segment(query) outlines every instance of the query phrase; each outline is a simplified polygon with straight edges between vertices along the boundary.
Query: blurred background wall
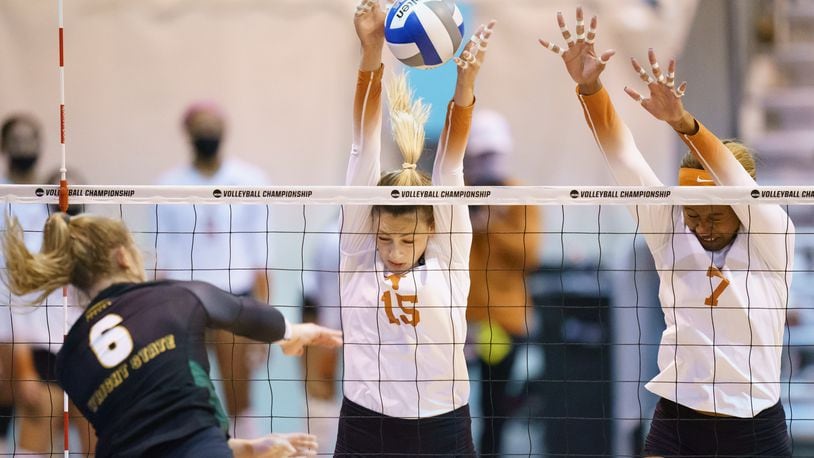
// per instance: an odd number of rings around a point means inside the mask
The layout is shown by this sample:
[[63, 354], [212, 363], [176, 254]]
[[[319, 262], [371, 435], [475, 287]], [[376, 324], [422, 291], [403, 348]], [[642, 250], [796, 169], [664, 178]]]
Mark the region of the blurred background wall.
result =
[[[202, 98], [216, 101], [224, 106], [231, 122], [225, 153], [247, 159], [263, 168], [276, 184], [340, 184], [350, 140], [350, 108], [358, 51], [352, 24], [354, 0], [71, 0], [65, 4], [69, 168], [81, 172], [94, 184], [151, 184], [160, 171], [190, 159], [180, 128], [180, 116], [187, 104]], [[552, 185], [609, 183], [609, 178], [583, 120], [569, 79], [560, 62], [537, 44], [537, 37], [561, 38], [553, 15], [562, 9], [571, 20], [576, 2], [569, 0], [470, 0], [477, 22], [497, 17], [500, 23], [478, 86], [479, 105], [503, 111], [510, 119], [517, 139], [515, 171], [528, 184]], [[669, 183], [673, 178], [672, 133], [649, 117], [623, 94], [622, 86], [639, 82], [626, 61], [633, 55], [643, 58], [649, 45], [666, 57], [681, 54], [697, 1], [596, 0], [583, 2], [589, 13], [600, 14], [599, 46], [620, 51], [604, 78], [643, 150]], [[0, 115], [27, 110], [42, 119], [46, 127], [48, 150], [42, 168], [58, 164], [58, 103], [56, 9], [54, 2], [39, 0], [3, 0], [0, 7]], [[690, 91], [703, 89], [708, 80], [722, 75], [727, 61], [709, 55], [704, 72], [694, 72]], [[690, 76], [690, 68], [680, 67], [680, 77]], [[724, 0], [707, 0], [706, 4], [726, 4]]]

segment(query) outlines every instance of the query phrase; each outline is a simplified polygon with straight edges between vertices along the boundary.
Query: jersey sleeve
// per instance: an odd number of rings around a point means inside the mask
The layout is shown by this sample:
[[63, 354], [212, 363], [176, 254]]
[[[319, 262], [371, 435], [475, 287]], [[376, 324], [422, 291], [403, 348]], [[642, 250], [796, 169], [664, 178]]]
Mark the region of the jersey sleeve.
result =
[[[786, 269], [792, 258], [794, 243], [794, 226], [788, 215], [779, 205], [769, 204], [758, 204], [756, 205], [736, 205], [732, 206], [750, 240], [772, 268], [782, 270]], [[679, 134], [681, 138], [712, 177], [716, 185], [753, 187], [758, 185], [723, 142], [697, 120], [699, 130], [693, 135]]]
[[[578, 94], [586, 122], [617, 183], [626, 186], [663, 186], [663, 184], [649, 165], [635, 143], [632, 133], [618, 115], [606, 89], [602, 89], [593, 95]], [[642, 205], [629, 208], [631, 212], [638, 220], [640, 232], [644, 234], [651, 249], [656, 249], [669, 241], [672, 230], [672, 207], [665, 205]]]
[[[432, 184], [440, 186], [464, 186], [463, 161], [471, 125], [474, 103], [467, 107], [460, 107], [452, 101], [448, 105], [445, 123], [439, 141], [433, 169]], [[469, 255], [472, 237], [472, 228], [467, 205], [434, 205], [435, 230], [438, 241], [448, 249], [451, 264], [469, 264]]]
[[[381, 129], [382, 123], [382, 86], [383, 64], [377, 71], [359, 71], [358, 75], [354, 100], [353, 127], [353, 142], [347, 169], [345, 184], [351, 186], [376, 186], [380, 178]], [[372, 207], [368, 205], [343, 205], [341, 219], [342, 238], [341, 243], [342, 251], [348, 253], [356, 253], [363, 250], [370, 240], [371, 226], [370, 214]]]
[[285, 337], [288, 324], [284, 317], [276, 308], [258, 301], [249, 297], [237, 296], [228, 293], [208, 283], [195, 281], [178, 283], [196, 296], [208, 316], [207, 327], [227, 330], [239, 335], [260, 341], [269, 342], [279, 341]]

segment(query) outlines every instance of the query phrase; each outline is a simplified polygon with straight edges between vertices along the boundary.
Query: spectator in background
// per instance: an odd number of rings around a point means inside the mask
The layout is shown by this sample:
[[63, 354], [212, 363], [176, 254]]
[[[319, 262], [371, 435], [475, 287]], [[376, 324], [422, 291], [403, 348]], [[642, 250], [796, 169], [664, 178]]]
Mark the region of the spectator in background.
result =
[[[526, 284], [526, 275], [538, 266], [540, 214], [536, 206], [483, 206], [470, 208], [473, 231], [473, 238], [470, 265], [471, 284], [468, 303], [467, 318], [476, 343], [482, 383], [480, 403], [484, 420], [482, 432], [478, 440], [479, 451], [482, 456], [496, 456], [500, 454], [505, 421], [512, 413], [513, 402], [509, 383], [518, 347], [526, 338], [533, 325], [529, 322], [531, 308], [530, 291]], [[509, 177], [509, 163], [513, 147], [512, 135], [507, 121], [501, 114], [487, 110], [477, 110], [474, 115], [464, 165], [466, 184], [474, 186], [508, 186], [518, 184]]]
[[[36, 299], [32, 296], [13, 297], [1, 282], [0, 305], [0, 450], [4, 450], [2, 442], [12, 418], [12, 403], [16, 409], [18, 441], [13, 448], [19, 453], [49, 454], [62, 449], [61, 445], [63, 401], [62, 392], [53, 382], [55, 355], [61, 347], [63, 331], [62, 293], [54, 293], [34, 309], [22, 309]], [[7, 160], [7, 177], [1, 181], [8, 184], [32, 184], [41, 182], [36, 173], [36, 166], [41, 155], [42, 143], [40, 123], [30, 115], [18, 114], [7, 118], [0, 128], [0, 150]], [[17, 217], [24, 230], [26, 242], [30, 250], [39, 250], [43, 226], [51, 211], [58, 211], [41, 204], [8, 204], [4, 210]], [[82, 442], [82, 449], [86, 451], [93, 447], [95, 438], [83, 417], [71, 406], [72, 417], [76, 420]], [[68, 326], [72, 324], [82, 311], [72, 305], [69, 309]], [[5, 219], [1, 219], [0, 225], [5, 231]], [[73, 297], [73, 291], [69, 289], [69, 296]], [[69, 299], [69, 303], [76, 304], [75, 300]]]
[[[269, 302], [270, 292], [266, 268], [268, 249], [266, 236], [267, 208], [260, 205], [161, 205], [157, 214], [156, 276], [162, 278], [205, 281], [233, 294], [252, 297], [263, 302]], [[232, 158], [224, 158], [222, 146], [226, 131], [226, 124], [222, 110], [215, 104], [206, 102], [190, 105], [183, 117], [183, 127], [192, 150], [192, 163], [167, 172], [158, 182], [163, 185], [240, 185], [259, 186], [267, 184], [266, 177], [254, 167]], [[258, 436], [260, 432], [251, 408], [250, 395], [251, 373], [261, 362], [266, 362], [268, 347], [224, 330], [211, 330], [210, 339], [214, 344], [217, 362], [223, 380], [227, 411], [232, 420], [229, 432], [232, 437], [246, 438]]]
[[[338, 214], [331, 223], [322, 230], [308, 235], [314, 239], [314, 250], [311, 256], [311, 263], [303, 276], [303, 322], [312, 322], [334, 329], [341, 329], [339, 282], [339, 233]], [[330, 455], [334, 453], [341, 402], [341, 397], [338, 388], [338, 368], [340, 349], [308, 347], [304, 357], [308, 410], [308, 431], [319, 438], [318, 454]]]

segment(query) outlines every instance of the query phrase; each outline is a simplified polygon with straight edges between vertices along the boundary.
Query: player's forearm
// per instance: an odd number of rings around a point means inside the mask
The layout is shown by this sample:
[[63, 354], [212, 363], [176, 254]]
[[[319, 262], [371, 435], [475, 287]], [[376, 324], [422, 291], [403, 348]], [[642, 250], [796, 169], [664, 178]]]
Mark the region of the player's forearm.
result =
[[369, 136], [377, 134], [375, 127], [380, 124], [382, 108], [381, 103], [383, 66], [380, 62], [375, 68], [368, 70], [358, 70], [354, 101], [354, 116], [353, 120], [354, 136], [354, 144], [358, 146], [362, 144]]
[[678, 133], [684, 135], [695, 135], [699, 130], [699, 124], [693, 115], [685, 110], [682, 114], [681, 117], [673, 121], [667, 123]]
[[469, 134], [474, 106], [474, 98], [469, 106], [460, 106], [454, 101], [448, 104], [446, 120], [439, 143], [433, 174], [433, 184], [442, 185], [463, 185], [462, 175], [463, 161]]
[[582, 95], [592, 95], [598, 92], [603, 89], [603, 85], [599, 79], [595, 80], [596, 81], [586, 83], [578, 84], [578, 93]]
[[382, 64], [382, 52], [383, 44], [374, 44], [370, 45], [362, 45], [362, 54], [360, 62], [359, 70], [365, 72], [376, 71]]
[[581, 92], [581, 88], [577, 89], [579, 98], [584, 114], [586, 122], [591, 131], [594, 138], [608, 163], [615, 178], [619, 184], [632, 186], [641, 185], [658, 186], [662, 184], [645, 160], [642, 154], [637, 147], [629, 129], [618, 116], [607, 92], [604, 88], [600, 87], [598, 92], [588, 95]]

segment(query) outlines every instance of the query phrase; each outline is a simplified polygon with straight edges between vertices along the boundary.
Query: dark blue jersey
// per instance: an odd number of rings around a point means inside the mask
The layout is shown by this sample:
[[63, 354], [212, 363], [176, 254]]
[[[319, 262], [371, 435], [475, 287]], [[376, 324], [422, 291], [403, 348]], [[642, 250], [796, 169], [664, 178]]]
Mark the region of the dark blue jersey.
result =
[[57, 378], [59, 383], [94, 427], [98, 437], [97, 456], [141, 456], [151, 448], [186, 437], [204, 428], [218, 426], [226, 429], [227, 419], [211, 383], [204, 337], [206, 328], [220, 328], [260, 341], [272, 342], [284, 338], [286, 324], [282, 314], [272, 307], [249, 298], [234, 296], [204, 282], [163, 281], [132, 284], [116, 284], [102, 291], [90, 304], [71, 329], [57, 358]]

